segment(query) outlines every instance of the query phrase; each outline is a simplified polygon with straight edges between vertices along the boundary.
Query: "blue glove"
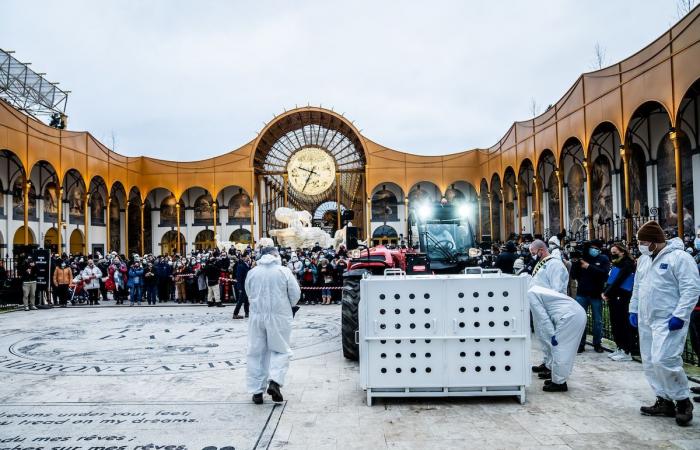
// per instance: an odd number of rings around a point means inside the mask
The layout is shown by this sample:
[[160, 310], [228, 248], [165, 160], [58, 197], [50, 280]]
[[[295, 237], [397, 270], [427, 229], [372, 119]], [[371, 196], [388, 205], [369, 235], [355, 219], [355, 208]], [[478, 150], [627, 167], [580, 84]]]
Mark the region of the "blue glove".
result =
[[684, 321], [681, 319], [674, 316], [672, 316], [669, 322], [668, 327], [670, 331], [675, 331], [681, 329], [684, 325]]
[[552, 346], [557, 346], [558, 344], [558, 343], [555, 336], [552, 336], [551, 338], [551, 342]]
[[638, 314], [636, 313], [629, 313], [629, 322], [633, 328], [638, 328]]

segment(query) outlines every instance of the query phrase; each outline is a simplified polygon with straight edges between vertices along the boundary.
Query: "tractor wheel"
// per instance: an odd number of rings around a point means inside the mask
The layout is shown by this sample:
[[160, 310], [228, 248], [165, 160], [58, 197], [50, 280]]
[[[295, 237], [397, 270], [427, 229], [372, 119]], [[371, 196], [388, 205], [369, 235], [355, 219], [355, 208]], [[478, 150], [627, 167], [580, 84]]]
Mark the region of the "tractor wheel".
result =
[[344, 279], [342, 295], [342, 342], [343, 356], [348, 359], [355, 361], [359, 360], [359, 345], [355, 343], [355, 332], [359, 330], [358, 321], [358, 310], [360, 299], [360, 277], [348, 277]]

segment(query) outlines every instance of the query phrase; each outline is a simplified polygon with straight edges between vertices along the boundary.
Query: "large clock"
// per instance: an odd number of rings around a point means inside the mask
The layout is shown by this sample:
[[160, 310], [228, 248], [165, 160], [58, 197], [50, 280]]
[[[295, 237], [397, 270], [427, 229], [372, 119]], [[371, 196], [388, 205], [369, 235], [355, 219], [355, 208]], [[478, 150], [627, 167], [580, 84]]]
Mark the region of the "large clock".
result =
[[314, 147], [304, 147], [296, 152], [291, 156], [287, 165], [288, 178], [291, 185], [294, 189], [303, 194], [310, 195], [316, 195], [324, 192], [332, 185], [335, 177], [335, 162], [332, 156], [322, 148]]

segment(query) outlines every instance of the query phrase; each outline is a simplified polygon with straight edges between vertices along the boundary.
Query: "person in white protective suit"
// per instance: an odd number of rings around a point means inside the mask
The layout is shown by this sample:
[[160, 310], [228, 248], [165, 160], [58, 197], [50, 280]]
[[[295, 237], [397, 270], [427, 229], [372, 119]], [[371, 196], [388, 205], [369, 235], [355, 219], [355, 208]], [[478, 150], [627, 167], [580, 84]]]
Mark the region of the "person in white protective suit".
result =
[[675, 417], [678, 425], [685, 426], [691, 422], [693, 406], [689, 398], [689, 386], [683, 367], [682, 353], [684, 349], [691, 315], [700, 294], [700, 277], [697, 266], [692, 257], [684, 251], [683, 240], [676, 238], [666, 241], [664, 232], [657, 222], [649, 221], [638, 230], [637, 237], [641, 254], [637, 267], [629, 311], [630, 324], [639, 330], [640, 351], [645, 375], [657, 398], [655, 405], [641, 407], [640, 412], [645, 415]]
[[299, 300], [301, 291], [296, 278], [287, 267], [283, 267], [277, 249], [273, 247], [264, 247], [259, 250], [261, 255], [256, 266], [248, 272], [245, 284], [250, 306], [247, 359], [247, 387], [249, 392], [253, 394], [253, 403], [263, 404], [263, 393], [266, 387], [274, 402], [283, 402], [283, 397], [280, 389], [283, 385], [292, 354], [290, 343], [293, 316], [292, 309]]
[[561, 248], [561, 243], [559, 238], [555, 234], [549, 238], [548, 243], [548, 250], [551, 255], [560, 259], [562, 259]]
[[[569, 275], [568, 271], [560, 258], [555, 258], [549, 253], [547, 245], [541, 240], [535, 240], [529, 247], [529, 251], [536, 262], [530, 282], [530, 287], [538, 286], [552, 290], [566, 295], [568, 285]], [[543, 353], [543, 363], [538, 366], [533, 366], [531, 371], [538, 373], [539, 379], [548, 379], [551, 377], [552, 347], [550, 338], [541, 334], [543, 328], [538, 326], [537, 322], [533, 321], [536, 335]]]
[[545, 380], [543, 390], [547, 392], [564, 392], [568, 390], [567, 380], [572, 371], [576, 354], [581, 337], [585, 329], [587, 317], [584, 309], [572, 298], [562, 293], [535, 284], [528, 291], [528, 299], [536, 328], [541, 339], [546, 340], [551, 352], [550, 360], [551, 380]]

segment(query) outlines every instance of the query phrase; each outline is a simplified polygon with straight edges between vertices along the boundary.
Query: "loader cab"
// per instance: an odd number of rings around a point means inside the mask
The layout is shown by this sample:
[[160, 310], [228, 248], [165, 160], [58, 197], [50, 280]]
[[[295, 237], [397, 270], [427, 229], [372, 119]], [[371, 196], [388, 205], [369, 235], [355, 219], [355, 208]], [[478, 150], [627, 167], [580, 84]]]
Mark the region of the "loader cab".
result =
[[468, 220], [471, 212], [469, 204], [443, 205], [436, 203], [421, 204], [417, 209], [416, 224], [420, 252], [426, 255], [432, 272], [455, 273], [467, 266], [470, 260], [469, 250], [476, 246], [473, 224]]

